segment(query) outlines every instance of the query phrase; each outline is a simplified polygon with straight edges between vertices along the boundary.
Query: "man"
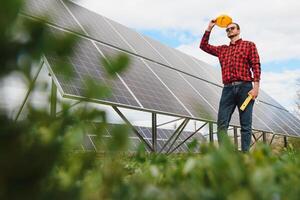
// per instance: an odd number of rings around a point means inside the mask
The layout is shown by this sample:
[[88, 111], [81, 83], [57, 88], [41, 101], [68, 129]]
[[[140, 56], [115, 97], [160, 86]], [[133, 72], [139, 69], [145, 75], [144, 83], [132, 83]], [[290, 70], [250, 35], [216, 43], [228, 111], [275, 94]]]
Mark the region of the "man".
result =
[[[237, 106], [239, 111], [239, 115], [241, 128], [241, 147], [243, 152], [249, 151], [252, 133], [252, 112], [255, 98], [258, 97], [260, 76], [261, 73], [259, 56], [255, 44], [249, 41], [245, 41], [240, 38], [240, 26], [236, 23], [229, 24], [226, 29], [227, 36], [230, 40], [230, 45], [213, 46], [208, 43], [209, 39], [210, 33], [215, 25], [215, 20], [211, 20], [202, 38], [200, 46], [202, 50], [210, 54], [218, 57], [221, 67], [223, 83], [224, 85], [219, 105], [218, 118], [217, 122], [218, 130], [218, 139], [221, 144], [222, 142], [222, 136], [220, 135], [227, 133], [227, 131], [232, 114]], [[239, 108], [247, 97], [249, 93], [253, 98], [243, 112]], [[254, 81], [254, 87], [252, 84]]]

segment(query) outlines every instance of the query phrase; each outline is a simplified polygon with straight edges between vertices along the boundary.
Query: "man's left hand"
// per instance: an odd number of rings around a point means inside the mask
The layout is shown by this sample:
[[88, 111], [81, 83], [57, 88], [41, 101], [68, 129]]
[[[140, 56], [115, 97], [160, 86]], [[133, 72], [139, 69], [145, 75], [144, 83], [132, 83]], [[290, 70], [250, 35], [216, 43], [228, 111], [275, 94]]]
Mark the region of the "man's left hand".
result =
[[248, 92], [248, 94], [252, 95], [252, 99], [255, 100], [257, 98], [259, 90], [258, 88], [254, 88]]

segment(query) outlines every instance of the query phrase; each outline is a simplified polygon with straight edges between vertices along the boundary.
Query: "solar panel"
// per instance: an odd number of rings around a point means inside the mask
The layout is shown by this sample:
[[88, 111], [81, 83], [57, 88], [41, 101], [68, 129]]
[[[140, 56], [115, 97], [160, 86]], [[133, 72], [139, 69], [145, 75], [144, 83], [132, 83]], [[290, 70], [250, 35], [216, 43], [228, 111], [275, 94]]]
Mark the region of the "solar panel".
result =
[[[130, 56], [131, 63], [130, 66], [126, 72], [120, 75], [124, 81], [134, 94], [145, 109], [148, 109], [162, 111], [169, 113], [175, 113], [180, 115], [191, 116], [188, 112], [180, 103], [174, 96], [171, 92], [155, 75], [147, 66], [149, 62], [145, 62], [141, 59], [134, 56]], [[122, 52], [117, 50], [110, 47], [99, 44], [97, 44], [100, 50], [106, 55], [111, 55], [109, 56], [117, 55]]]
[[267, 123], [264, 119], [260, 112], [257, 113], [256, 110], [257, 104], [255, 104], [253, 110], [252, 122], [253, 124], [253, 129], [258, 130], [264, 130], [268, 132], [272, 132], [274, 131]]
[[193, 59], [200, 67], [201, 65], [203, 70], [207, 71], [208, 77], [208, 79], [213, 80], [211, 81], [221, 86], [224, 84], [222, 84], [221, 69], [219, 68], [217, 68], [210, 65], [198, 59], [194, 58]]
[[264, 91], [262, 90], [259, 91], [259, 95], [258, 99], [266, 103], [276, 107], [280, 109], [287, 110], [275, 100], [273, 99], [275, 98], [273, 98]]
[[[60, 74], [59, 72], [55, 72], [55, 76], [57, 79], [64, 93], [64, 95], [71, 96], [85, 97], [86, 92], [88, 88], [85, 81], [89, 78], [95, 81], [96, 83], [103, 84], [112, 88], [113, 91], [112, 96], [106, 98], [100, 99], [104, 102], [111, 102], [113, 103], [139, 107], [138, 103], [121, 81], [118, 77], [115, 79], [111, 79], [105, 72], [103, 67], [99, 66], [101, 55], [93, 45], [91, 41], [83, 38], [80, 38], [79, 42], [73, 50], [72, 55], [67, 58], [67, 61], [72, 64], [72, 70], [74, 75], [71, 79], [68, 75]], [[58, 60], [55, 55], [45, 55], [50, 66], [55, 65]], [[50, 28], [54, 34], [62, 34], [62, 31], [54, 28]]]
[[193, 90], [183, 78], [180, 72], [164, 67], [161, 66], [155, 63], [153, 63], [146, 61], [148, 64], [152, 69], [160, 78], [167, 86], [167, 87], [171, 89], [176, 96], [185, 106], [192, 114], [193, 116], [207, 120], [211, 120], [215, 121], [217, 117], [217, 113], [216, 109], [212, 106], [209, 105], [209, 102], [206, 102], [204, 97], [200, 94]]
[[117, 32], [113, 29], [111, 25], [107, 23], [106, 18], [102, 16], [81, 7], [71, 2], [66, 2], [66, 4], [78, 21], [83, 27], [91, 37], [97, 40], [128, 51], [131, 51], [129, 44], [125, 42]]
[[[214, 76], [208, 68], [207, 70], [207, 66], [199, 63], [193, 59], [194, 58], [190, 56], [177, 50], [174, 50], [174, 55], [182, 60], [184, 64], [185, 72], [187, 72], [187, 73], [203, 80], [205, 80], [213, 84], [214, 84], [218, 85], [218, 81], [213, 79], [214, 77]], [[208, 67], [211, 68], [211, 66]]]
[[[300, 126], [296, 118], [289, 113], [290, 112], [284, 111], [277, 114], [284, 119], [286, 120], [284, 121], [288, 124], [289, 128], [293, 130], [294, 135], [296, 135], [300, 136]], [[277, 108], [276, 111], [278, 112]]]
[[[88, 133], [84, 136], [82, 144], [84, 150], [89, 151], [101, 151], [101, 149], [105, 147], [112, 136], [111, 129], [115, 126], [120, 126], [117, 124], [110, 124], [105, 130], [105, 134], [100, 137], [95, 135], [88, 134]], [[160, 151], [163, 147], [169, 138], [174, 134], [174, 130], [168, 129], [159, 128], [157, 131], [157, 143], [158, 151]], [[198, 132], [191, 137], [187, 141], [173, 152], [177, 153], [189, 152], [188, 144], [194, 140], [201, 142], [205, 141], [207, 139]], [[152, 143], [152, 136], [151, 128], [147, 127], [137, 126], [133, 126], [143, 137], [148, 143]], [[129, 141], [130, 143], [129, 147], [129, 151], [136, 151], [138, 147], [142, 142], [133, 132], [129, 132]], [[183, 131], [176, 141], [172, 147], [173, 149], [177, 146], [194, 132], [190, 131]], [[171, 143], [165, 147], [163, 151], [165, 154], [170, 147], [171, 147]], [[145, 150], [149, 151], [148, 149]]]
[[[85, 93], [87, 89], [86, 78], [91, 78], [102, 84], [112, 86], [113, 96], [96, 100], [103, 103], [174, 115], [216, 121], [219, 99], [221, 95], [222, 83], [219, 70], [201, 61], [162, 44], [148, 37], [143, 36], [124, 26], [102, 16], [87, 10], [71, 2], [64, 2], [60, 0], [27, 0], [25, 11], [28, 15], [37, 17], [48, 10], [52, 16], [49, 20], [52, 25], [51, 31], [55, 33], [62, 33], [66, 30], [72, 30], [76, 33], [81, 32], [80, 42], [74, 50], [73, 55], [66, 59], [72, 64], [74, 77], [70, 78], [58, 72], [54, 72], [54, 77], [57, 81], [65, 97], [85, 98]], [[258, 99], [266, 104], [261, 103], [254, 106], [253, 125], [254, 129], [271, 132], [295, 135], [300, 133], [300, 122], [288, 112], [277, 102], [262, 90]], [[100, 60], [104, 55], [111, 56], [123, 51], [127, 53], [132, 62], [127, 72], [118, 75], [115, 81], [109, 78], [100, 64]], [[50, 68], [58, 61], [54, 53], [53, 55], [45, 55]], [[230, 125], [238, 125], [239, 120], [235, 109]], [[270, 113], [265, 112], [267, 109]]]
[[66, 10], [61, 2], [62, 1], [52, 0], [26, 0], [25, 6], [23, 12], [31, 16], [38, 17], [38, 18], [46, 16], [48, 21], [61, 27], [62, 27], [73, 30], [79, 30], [78, 24], [76, 22], [72, 17]]
[[[297, 118], [290, 113], [290, 112], [287, 111], [282, 114], [286, 114], [290, 120], [291, 121], [292, 121], [294, 125], [299, 129], [296, 130], [299, 130], [300, 128], [300, 122], [299, 118]], [[300, 134], [300, 131], [298, 131], [298, 134]]]
[[284, 113], [287, 111], [283, 111], [275, 108], [275, 107], [262, 103], [260, 103], [265, 113], [266, 113], [273, 118], [276, 122], [281, 128], [282, 132], [281, 130], [279, 133], [283, 133], [287, 135], [291, 134], [293, 135], [297, 135], [297, 132], [291, 128], [290, 120], [286, 118], [285, 120]]
[[257, 116], [265, 122], [272, 131], [272, 132], [279, 133], [283, 133], [283, 131], [279, 124], [280, 124], [274, 117], [271, 112], [266, 112], [264, 104], [260, 103], [259, 103], [254, 106], [254, 111]]
[[[190, 85], [193, 89], [197, 91], [197, 93], [202, 95], [211, 106], [217, 111], [219, 106], [219, 102], [221, 95], [221, 88], [220, 88], [216, 86], [205, 82], [190, 76], [183, 74], [182, 76]], [[233, 125], [238, 125], [239, 123], [238, 116], [235, 114], [232, 115], [232, 119], [231, 121]]]
[[141, 56], [146, 58], [163, 64], [168, 65], [168, 64], [161, 56], [158, 51], [151, 46], [150, 45], [142, 36], [135, 31], [124, 26], [111, 20], [107, 19], [108, 23], [110, 23], [120, 35], [122, 35], [127, 42], [131, 45], [133, 53], [135, 53]]

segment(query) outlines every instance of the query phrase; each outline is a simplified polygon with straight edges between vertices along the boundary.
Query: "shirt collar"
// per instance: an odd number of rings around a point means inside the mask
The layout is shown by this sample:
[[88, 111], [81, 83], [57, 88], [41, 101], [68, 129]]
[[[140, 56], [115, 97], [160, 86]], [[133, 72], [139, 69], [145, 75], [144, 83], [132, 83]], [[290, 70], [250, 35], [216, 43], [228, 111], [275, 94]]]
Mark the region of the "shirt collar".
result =
[[230, 42], [230, 45], [235, 45], [239, 44], [242, 40], [242, 38], [241, 38], [237, 40], [234, 44]]

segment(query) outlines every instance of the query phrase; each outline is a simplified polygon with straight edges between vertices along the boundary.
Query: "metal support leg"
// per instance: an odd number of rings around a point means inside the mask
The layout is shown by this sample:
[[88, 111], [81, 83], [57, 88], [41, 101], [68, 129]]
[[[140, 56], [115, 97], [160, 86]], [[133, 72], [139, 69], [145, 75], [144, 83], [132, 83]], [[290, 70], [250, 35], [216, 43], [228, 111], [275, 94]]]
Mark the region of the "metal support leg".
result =
[[38, 70], [30, 84], [28, 90], [24, 99], [19, 110], [18, 110], [17, 114], [15, 118], [15, 121], [17, 121], [26, 103], [33, 88], [35, 83], [42, 68], [44, 63], [43, 59], [40, 64], [40, 66]]
[[212, 142], [214, 141], [213, 132], [213, 123], [211, 122], [209, 122], [209, 141]]
[[119, 115], [126, 123], [135, 133], [139, 138], [139, 139], [145, 143], [147, 148], [151, 151], [153, 151], [152, 147], [140, 134], [135, 128], [123, 114], [116, 106], [112, 106], [112, 107]]
[[267, 140], [266, 133], [264, 131], [262, 134], [263, 139], [263, 143], [266, 144]]
[[274, 133], [270, 141], [269, 145], [271, 145], [275, 137], [275, 135]]
[[[257, 139], [256, 137], [253, 133], [252, 135], [255, 141], [249, 146], [251, 147], [258, 141], [260, 141], [258, 140], [266, 134], [263, 132], [262, 133]], [[258, 133], [258, 132], [257, 131], [257, 133]]]
[[160, 149], [160, 153], [163, 152], [163, 151], [165, 148], [174, 137], [178, 132], [179, 131], [181, 130], [182, 126], [184, 126], [186, 120], [184, 120], [175, 131], [172, 135], [163, 146], [161, 150]]
[[159, 127], [170, 123], [178, 121], [184, 118], [177, 118], [179, 119], [175, 119], [161, 124], [158, 124], [157, 127]]
[[288, 146], [288, 141], [286, 136], [284, 136], [284, 147], [287, 148]]
[[51, 95], [51, 101], [50, 110], [50, 114], [53, 118], [54, 117], [56, 116], [56, 112], [57, 96], [57, 87], [52, 79]]
[[[76, 102], [69, 106], [68, 109], [69, 110], [82, 102], [83, 101], [79, 101], [77, 102]], [[60, 111], [55, 114], [57, 115], [61, 115], [59, 114], [63, 113], [64, 110], [63, 109], [61, 110]]]
[[169, 152], [172, 153], [173, 152], [188, 140], [198, 132], [206, 125], [208, 124], [206, 123], [204, 124], [200, 127], [193, 133], [184, 140], [179, 144], [171, 151]]
[[174, 144], [177, 140], [182, 132], [185, 128], [189, 121], [189, 119], [186, 119], [184, 124], [178, 133], [176, 137], [173, 141], [171, 145], [169, 147], [167, 151], [167, 153], [169, 153]]
[[152, 144], [153, 152], [156, 152], [157, 150], [157, 117], [156, 113], [152, 113]]
[[237, 127], [235, 127], [233, 128], [234, 138], [234, 143], [236, 147], [237, 148], [238, 148], [238, 144], [237, 133]]

